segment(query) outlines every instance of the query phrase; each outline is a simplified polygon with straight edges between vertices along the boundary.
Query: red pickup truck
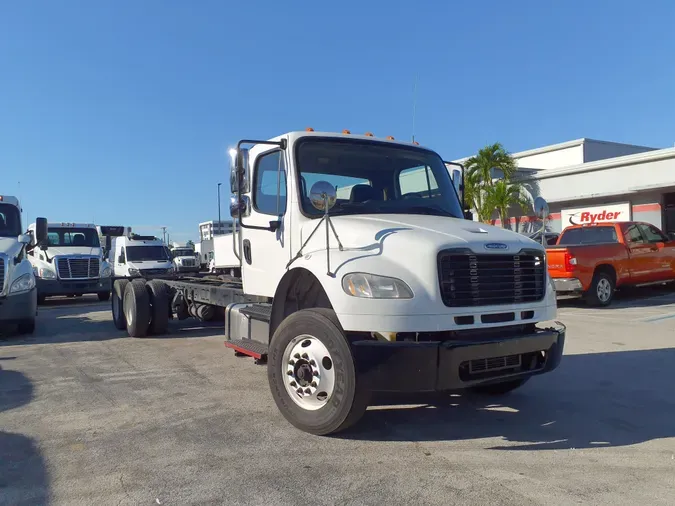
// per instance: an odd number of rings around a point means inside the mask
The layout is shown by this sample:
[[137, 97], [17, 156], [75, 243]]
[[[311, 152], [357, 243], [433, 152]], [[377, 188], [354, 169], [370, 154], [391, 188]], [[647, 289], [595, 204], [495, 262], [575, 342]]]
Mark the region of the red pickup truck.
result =
[[570, 226], [563, 230], [555, 246], [550, 246], [546, 249], [548, 270], [558, 293], [564, 295], [579, 295], [584, 297], [589, 305], [606, 306], [611, 303], [616, 288], [628, 285], [635, 286], [675, 281], [675, 238], [670, 238], [651, 224], [639, 222], [611, 222], [595, 224]]

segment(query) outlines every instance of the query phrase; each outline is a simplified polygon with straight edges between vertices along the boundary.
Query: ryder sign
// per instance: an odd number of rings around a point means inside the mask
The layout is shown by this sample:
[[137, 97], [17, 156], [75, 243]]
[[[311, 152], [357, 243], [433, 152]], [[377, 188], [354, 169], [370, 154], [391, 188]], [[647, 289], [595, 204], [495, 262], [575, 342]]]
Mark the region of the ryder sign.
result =
[[576, 225], [597, 223], [614, 221], [623, 222], [631, 220], [631, 204], [627, 202], [621, 203], [571, 209], [563, 209], [561, 212], [561, 223], [563, 228], [570, 225]]

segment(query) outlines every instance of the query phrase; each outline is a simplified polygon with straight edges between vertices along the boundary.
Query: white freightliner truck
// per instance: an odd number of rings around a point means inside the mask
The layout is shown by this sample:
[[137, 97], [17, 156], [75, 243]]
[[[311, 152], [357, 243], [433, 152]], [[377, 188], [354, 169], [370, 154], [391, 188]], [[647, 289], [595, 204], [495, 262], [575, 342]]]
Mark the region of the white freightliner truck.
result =
[[[47, 239], [39, 243], [34, 242], [28, 257], [33, 267], [37, 279], [38, 303], [43, 303], [48, 296], [80, 296], [84, 294], [97, 294], [100, 301], [106, 301], [110, 299], [112, 267], [105, 259], [99, 237], [99, 229], [93, 224], [81, 223], [49, 222], [47, 232]], [[30, 224], [29, 233], [34, 233], [37, 224]]]
[[[276, 404], [288, 421], [303, 431], [324, 435], [345, 429], [361, 418], [374, 391], [414, 392], [471, 389], [498, 396], [519, 387], [531, 377], [556, 369], [562, 358], [566, 327], [557, 321], [555, 291], [547, 273], [544, 247], [520, 234], [472, 221], [459, 196], [463, 171], [455, 171], [454, 181], [439, 154], [418, 145], [364, 136], [309, 131], [288, 133], [267, 141], [241, 140], [233, 152], [231, 213], [239, 229], [232, 245], [241, 265], [241, 280], [116, 280], [112, 291], [116, 325], [139, 337], [157, 329], [165, 330], [168, 317], [193, 315], [206, 319], [214, 313], [203, 308], [225, 307], [225, 344], [237, 353], [267, 364], [268, 381]], [[411, 192], [400, 183], [415, 171], [424, 182]]]
[[22, 234], [21, 211], [19, 200], [12, 196], [0, 195], [0, 325], [12, 324], [18, 326], [18, 333], [27, 334], [34, 332], [37, 312], [37, 294], [36, 281], [32, 266], [27, 258], [27, 254], [32, 248], [32, 239], [38, 242], [45, 240], [47, 233], [47, 221], [43, 218], [37, 218], [31, 239], [31, 234]]
[[171, 253], [175, 270], [180, 273], [198, 273], [200, 269], [199, 259], [198, 258], [193, 247], [186, 245], [174, 244]]

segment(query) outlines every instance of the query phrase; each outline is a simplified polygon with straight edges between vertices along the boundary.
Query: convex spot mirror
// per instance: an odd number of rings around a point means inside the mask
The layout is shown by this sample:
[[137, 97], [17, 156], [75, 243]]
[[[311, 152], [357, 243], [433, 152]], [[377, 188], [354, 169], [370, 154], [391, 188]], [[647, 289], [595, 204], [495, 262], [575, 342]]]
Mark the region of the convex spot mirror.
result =
[[246, 193], [250, 190], [249, 183], [249, 150], [244, 148], [230, 150], [230, 188], [232, 194], [237, 194], [238, 191], [242, 193]]
[[237, 219], [237, 218], [246, 217], [250, 215], [251, 208], [250, 199], [247, 195], [242, 195], [239, 200], [236, 194], [231, 197], [230, 202], [230, 213], [231, 217]]
[[336, 204], [336, 189], [333, 185], [326, 181], [319, 181], [312, 185], [309, 197], [312, 204], [317, 210], [324, 211], [330, 210]]
[[536, 197], [534, 200], [534, 211], [536, 216], [542, 220], [547, 218], [550, 213], [548, 204], [544, 198], [540, 197]]

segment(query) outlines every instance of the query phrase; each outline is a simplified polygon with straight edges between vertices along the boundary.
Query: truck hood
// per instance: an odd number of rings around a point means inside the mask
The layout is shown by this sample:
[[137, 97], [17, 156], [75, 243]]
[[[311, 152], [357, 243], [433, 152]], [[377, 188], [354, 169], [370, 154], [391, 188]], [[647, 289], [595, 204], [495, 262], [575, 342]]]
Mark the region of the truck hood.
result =
[[59, 246], [61, 247], [54, 246], [50, 246], [47, 251], [47, 255], [51, 258], [57, 256], [80, 255], [85, 255], [101, 257], [102, 253], [101, 248], [95, 247]]
[[16, 238], [10, 238], [0, 237], [0, 253], [3, 253], [13, 258], [19, 252], [21, 245]]
[[[509, 253], [514, 254], [525, 247], [544, 251], [541, 245], [521, 234], [498, 227], [461, 219], [437, 216], [419, 215], [395, 215], [384, 214], [378, 215], [339, 216], [331, 219], [342, 244], [345, 249], [369, 249], [378, 244], [387, 244], [389, 249], [437, 251], [448, 248], [468, 248], [477, 253]], [[325, 249], [325, 225], [321, 224], [322, 230], [316, 232], [306, 251]], [[319, 222], [314, 220], [304, 225], [302, 232], [302, 241], [306, 240]], [[337, 243], [331, 235], [331, 247], [337, 247]]]

